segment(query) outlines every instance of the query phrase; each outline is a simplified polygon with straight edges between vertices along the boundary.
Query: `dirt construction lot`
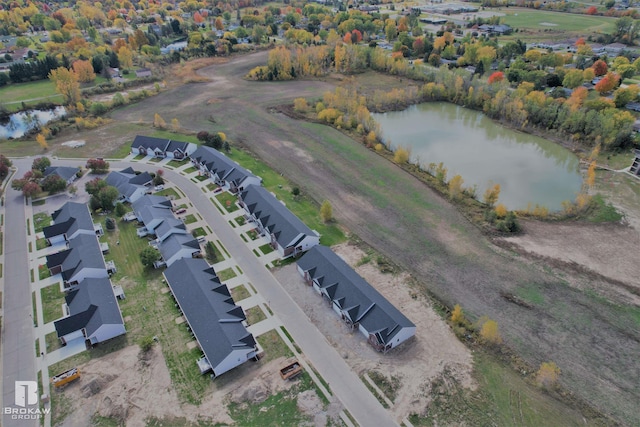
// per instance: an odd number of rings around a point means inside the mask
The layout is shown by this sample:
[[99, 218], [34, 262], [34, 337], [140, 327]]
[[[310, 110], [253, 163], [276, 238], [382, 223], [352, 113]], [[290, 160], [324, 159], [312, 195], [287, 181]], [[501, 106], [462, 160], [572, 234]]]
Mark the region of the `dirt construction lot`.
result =
[[[608, 288], [618, 287], [625, 293], [633, 283], [620, 284], [620, 277], [595, 276], [589, 272], [495, 246], [445, 200], [408, 174], [338, 131], [321, 125], [297, 121], [273, 111], [270, 107], [290, 101], [297, 97], [317, 97], [340, 82], [336, 79], [284, 82], [246, 82], [241, 77], [251, 68], [266, 62], [266, 52], [241, 57], [200, 70], [200, 74], [209, 78], [209, 82], [188, 84], [114, 112], [112, 116], [118, 124], [109, 140], [128, 141], [141, 129], [136, 122], [151, 123], [157, 111], [168, 121], [175, 117], [189, 130], [224, 131], [232, 142], [244, 145], [318, 201], [330, 200], [337, 220], [367, 243], [409, 271], [420, 284], [420, 294], [430, 292], [449, 306], [459, 303], [473, 320], [485, 315], [497, 321], [506, 343], [535, 366], [545, 361], [553, 361], [562, 369], [561, 382], [576, 395], [603, 411], [630, 425], [640, 424], [640, 412], [634, 402], [640, 401], [638, 354], [640, 350], [640, 308], [627, 302], [610, 301]], [[618, 254], [623, 264], [633, 266], [627, 276], [639, 278], [636, 251]], [[389, 77], [363, 75], [358, 80], [390, 85]], [[558, 245], [565, 241], [561, 233], [574, 233], [570, 230], [553, 229]], [[103, 135], [83, 137], [89, 144], [100, 144]], [[611, 239], [624, 237], [627, 229], [607, 234]], [[532, 227], [532, 241], [522, 240], [522, 248], [537, 241]], [[541, 234], [536, 245], [547, 245], [548, 238]], [[508, 295], [515, 295], [527, 305], [517, 305]], [[558, 247], [557, 253], [567, 253], [574, 249]]]

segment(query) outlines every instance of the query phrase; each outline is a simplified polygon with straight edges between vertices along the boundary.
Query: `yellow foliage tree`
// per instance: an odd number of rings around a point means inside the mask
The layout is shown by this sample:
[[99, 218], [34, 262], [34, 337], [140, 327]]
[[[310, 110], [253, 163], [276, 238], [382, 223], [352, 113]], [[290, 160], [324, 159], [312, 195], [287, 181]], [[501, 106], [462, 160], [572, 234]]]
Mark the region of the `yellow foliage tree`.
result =
[[40, 133], [36, 136], [36, 140], [39, 145], [45, 150], [48, 149], [48, 144], [45, 137], [42, 133]]
[[376, 143], [377, 139], [377, 137], [374, 131], [370, 131], [367, 136], [366, 139], [367, 144], [368, 146], [372, 146]]
[[462, 192], [462, 185], [464, 182], [463, 178], [458, 174], [457, 173], [449, 182], [449, 194], [450, 198], [455, 200], [459, 197]]
[[294, 109], [296, 112], [305, 113], [307, 112], [309, 107], [306, 99], [304, 98], [297, 98], [295, 99], [294, 100]]
[[499, 197], [500, 191], [501, 189], [500, 184], [495, 184], [494, 186], [490, 187], [485, 191], [484, 196], [483, 198], [485, 203], [491, 207], [494, 206], [497, 201]]
[[403, 164], [407, 162], [408, 162], [410, 155], [409, 150], [406, 149], [406, 148], [400, 147], [394, 151], [394, 162], [398, 164]]
[[226, 142], [227, 138], [225, 133], [221, 132], [218, 132], [217, 135], [219, 136], [222, 143]]
[[78, 60], [73, 63], [73, 71], [77, 74], [79, 82], [84, 83], [92, 82], [96, 77], [93, 67], [90, 61], [86, 60]]
[[539, 386], [546, 388], [550, 388], [554, 387], [557, 383], [561, 371], [554, 362], [545, 362], [540, 365], [539, 371], [538, 369], [536, 376], [536, 381]]
[[590, 161], [596, 160], [600, 153], [601, 149], [601, 144], [599, 143], [597, 143], [590, 154], [589, 158], [589, 162]]
[[66, 105], [72, 105], [78, 102], [80, 98], [80, 87], [77, 74], [75, 72], [71, 71], [64, 67], [60, 67], [51, 71], [49, 78], [54, 84], [57, 92], [63, 96]]
[[85, 111], [85, 108], [83, 103], [81, 102], [77, 102], [76, 104], [76, 108], [77, 112], [82, 113]]
[[177, 118], [173, 118], [171, 121], [171, 127], [174, 132], [176, 132], [180, 130], [181, 126], [179, 121]]
[[454, 309], [451, 314], [451, 318], [450, 319], [453, 324], [460, 325], [466, 323], [466, 319], [464, 315], [463, 311], [459, 304], [454, 305]]
[[157, 113], [155, 113], [154, 116], [153, 126], [159, 128], [163, 129], [166, 128], [166, 123], [164, 119]]
[[328, 200], [324, 200], [322, 204], [320, 210], [320, 216], [323, 222], [327, 223], [333, 219], [332, 205], [331, 204]]
[[495, 208], [495, 212], [498, 218], [504, 218], [508, 212], [508, 211], [505, 205], [501, 204], [498, 204]]
[[127, 69], [127, 68], [131, 68], [133, 64], [133, 52], [126, 46], [122, 46], [119, 50], [117, 54], [118, 60], [120, 64], [121, 67]]
[[382, 144], [380, 143], [379, 143], [375, 145], [375, 149], [377, 152], [381, 152], [383, 149], [384, 148]]
[[488, 318], [482, 325], [480, 332], [480, 337], [486, 342], [492, 344], [498, 344], [502, 343], [502, 339], [499, 331], [497, 322]]
[[587, 184], [589, 188], [593, 188], [595, 184], [596, 172], [595, 173], [596, 166], [596, 162], [594, 159], [590, 164], [590, 165], [587, 172]]

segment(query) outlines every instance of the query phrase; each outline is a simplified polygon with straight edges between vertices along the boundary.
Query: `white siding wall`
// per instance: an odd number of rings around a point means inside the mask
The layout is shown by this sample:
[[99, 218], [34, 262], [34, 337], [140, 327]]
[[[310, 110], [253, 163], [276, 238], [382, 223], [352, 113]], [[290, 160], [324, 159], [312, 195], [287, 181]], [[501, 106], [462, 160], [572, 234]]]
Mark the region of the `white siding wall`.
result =
[[129, 202], [132, 203], [136, 201], [145, 195], [146, 189], [146, 187], [142, 186], [136, 189], [136, 190], [129, 198]]
[[49, 238], [49, 243], [50, 241], [51, 245], [55, 245], [61, 243], [65, 241], [65, 239], [64, 235], [59, 235], [57, 236], [56, 236]]
[[132, 147], [131, 150], [132, 153], [135, 154], [140, 154], [139, 148], [137, 147]]
[[306, 251], [319, 244], [319, 237], [314, 235], [309, 235], [311, 236], [308, 236], [301, 242], [302, 250]]
[[415, 335], [416, 329], [416, 327], [406, 327], [401, 330], [394, 336], [392, 342], [389, 344], [392, 344], [392, 348], [397, 346], [411, 337]]
[[213, 367], [214, 374], [218, 376], [240, 365], [255, 356], [255, 350], [246, 350], [234, 350], [222, 361], [218, 365]]
[[83, 337], [83, 334], [82, 329], [79, 329], [79, 330], [72, 332], [62, 337], [67, 343], [72, 340]]
[[99, 328], [90, 336], [88, 337], [93, 345], [94, 344], [99, 343], [118, 336], [125, 334], [126, 332], [124, 325], [120, 324], [104, 324]]
[[198, 147], [196, 144], [192, 143], [188, 143], [188, 144], [185, 151], [185, 157], [187, 157], [194, 153], [197, 149]]

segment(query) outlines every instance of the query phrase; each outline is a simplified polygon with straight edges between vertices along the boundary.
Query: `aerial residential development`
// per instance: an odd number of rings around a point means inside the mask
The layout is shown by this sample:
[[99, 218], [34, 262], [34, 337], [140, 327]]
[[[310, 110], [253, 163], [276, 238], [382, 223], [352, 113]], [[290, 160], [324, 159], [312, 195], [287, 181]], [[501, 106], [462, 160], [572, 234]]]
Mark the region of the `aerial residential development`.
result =
[[638, 367], [640, 349], [637, 246], [640, 234], [640, 8], [627, 0], [592, 2], [361, 2], [293, 0], [289, 2], [27, 2], [0, 2], [0, 327], [4, 426], [425, 426], [633, 426], [640, 425]]

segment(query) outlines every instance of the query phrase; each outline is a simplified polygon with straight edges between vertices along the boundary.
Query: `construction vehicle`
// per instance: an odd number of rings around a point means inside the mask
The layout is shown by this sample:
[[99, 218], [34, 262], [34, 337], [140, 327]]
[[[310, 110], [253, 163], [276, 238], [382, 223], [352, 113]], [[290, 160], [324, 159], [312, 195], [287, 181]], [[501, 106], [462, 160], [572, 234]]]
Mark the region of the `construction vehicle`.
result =
[[290, 380], [296, 377], [302, 373], [303, 369], [299, 362], [295, 359], [290, 363], [288, 364], [280, 370], [280, 376], [285, 380]]
[[73, 368], [66, 371], [51, 378], [51, 383], [56, 387], [60, 387], [65, 385], [79, 378], [80, 378], [80, 372], [78, 368]]

